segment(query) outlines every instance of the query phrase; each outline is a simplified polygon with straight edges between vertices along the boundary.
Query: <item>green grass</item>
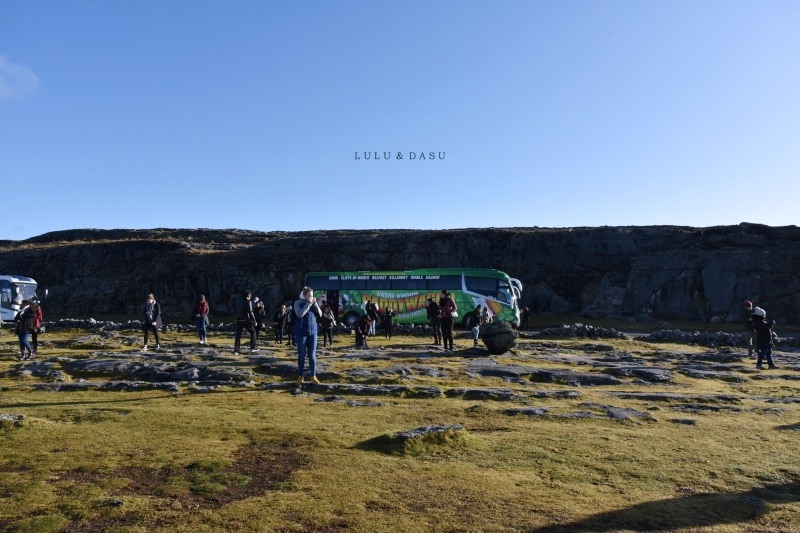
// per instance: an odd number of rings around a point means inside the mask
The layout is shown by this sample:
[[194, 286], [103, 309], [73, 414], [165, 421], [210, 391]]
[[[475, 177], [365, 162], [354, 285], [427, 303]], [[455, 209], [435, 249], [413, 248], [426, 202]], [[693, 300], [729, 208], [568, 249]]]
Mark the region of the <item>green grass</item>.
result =
[[[112, 392], [51, 393], [31, 389], [37, 378], [17, 378], [8, 373], [15, 365], [12, 337], [0, 336], [0, 414], [25, 414], [23, 425], [0, 427], [0, 530], [34, 532], [64, 531], [307, 531], [420, 532], [437, 531], [644, 531], [764, 532], [800, 530], [800, 460], [797, 455], [800, 402], [768, 403], [764, 397], [800, 398], [800, 379], [747, 380], [741, 383], [693, 379], [677, 374], [671, 384], [580, 388], [580, 399], [528, 399], [521, 402], [466, 401], [461, 399], [374, 398], [384, 404], [376, 407], [352, 407], [343, 402], [316, 402], [313, 394], [292, 394], [289, 389], [222, 389], [216, 393]], [[421, 339], [401, 337], [386, 341], [376, 337], [372, 345], [398, 355], [391, 361], [337, 361], [335, 369], [403, 364], [432, 365], [450, 371], [446, 378], [419, 377], [414, 383], [439, 386], [502, 387], [523, 390], [574, 389], [565, 385], [545, 384], [524, 387], [495, 378], [469, 377], [461, 370], [467, 360], [457, 355], [423, 360], [412, 349]], [[609, 396], [610, 390], [740, 395], [739, 412], [678, 412], [665, 402], [624, 400]], [[498, 358], [500, 362], [587, 371], [584, 367], [547, 361], [542, 356], [554, 342], [561, 353], [598, 357], [607, 352], [580, 352], [581, 340], [544, 339]], [[654, 420], [615, 421], [607, 418], [563, 418], [555, 415], [586, 410], [585, 403], [602, 403], [649, 412]], [[419, 426], [461, 424], [466, 430], [398, 447], [390, 436]], [[646, 359], [674, 350], [703, 353], [704, 348], [614, 340], [607, 343]], [[89, 357], [70, 342], [86, 332], [61, 332], [50, 335], [41, 351], [50, 356]], [[506, 407], [548, 406], [554, 417], [506, 416]], [[229, 334], [213, 334], [212, 342], [233, 345]], [[270, 349], [266, 352], [293, 361], [292, 352]], [[194, 340], [191, 335], [169, 334], [170, 342]], [[695, 426], [673, 422], [685, 418], [695, 419]]]

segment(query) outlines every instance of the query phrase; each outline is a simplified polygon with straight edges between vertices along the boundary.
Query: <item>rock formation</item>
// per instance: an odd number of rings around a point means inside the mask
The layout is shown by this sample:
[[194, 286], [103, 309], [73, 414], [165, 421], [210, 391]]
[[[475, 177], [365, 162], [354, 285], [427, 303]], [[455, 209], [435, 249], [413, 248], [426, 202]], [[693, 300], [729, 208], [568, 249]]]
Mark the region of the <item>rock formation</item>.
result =
[[0, 241], [0, 272], [33, 276], [50, 293], [47, 304], [51, 316], [82, 316], [129, 315], [137, 317], [145, 294], [155, 292], [168, 320], [187, 320], [191, 304], [200, 292], [209, 297], [216, 315], [228, 315], [230, 296], [248, 288], [272, 306], [295, 297], [307, 271], [399, 269], [470, 266], [500, 269], [524, 282], [523, 301], [535, 313], [579, 313], [595, 318], [628, 316], [641, 320], [679, 319], [718, 322], [743, 320], [742, 301], [749, 299], [764, 307], [782, 324], [800, 324], [800, 230], [797, 226], [771, 227], [744, 223], [734, 226], [699, 228], [669, 226], [573, 228], [499, 228], [432, 231], [414, 230], [380, 230], [297, 232], [261, 232], [234, 230], [76, 230], [51, 233], [23, 241]]

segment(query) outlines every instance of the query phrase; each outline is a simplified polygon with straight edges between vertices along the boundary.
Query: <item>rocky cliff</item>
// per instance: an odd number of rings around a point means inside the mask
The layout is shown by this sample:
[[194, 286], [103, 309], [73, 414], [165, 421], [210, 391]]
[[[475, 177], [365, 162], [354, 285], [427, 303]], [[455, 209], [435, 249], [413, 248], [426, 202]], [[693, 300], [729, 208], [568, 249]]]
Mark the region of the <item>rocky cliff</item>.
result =
[[227, 314], [230, 296], [248, 288], [274, 306], [297, 295], [307, 271], [399, 269], [470, 266], [501, 269], [524, 282], [523, 302], [535, 312], [578, 313], [593, 317], [633, 316], [639, 319], [680, 319], [710, 321], [741, 321], [743, 300], [749, 299], [764, 307], [783, 324], [800, 324], [800, 229], [795, 226], [782, 227], [742, 224], [707, 228], [665, 226], [655, 227], [501, 228], [430, 231], [418, 230], [346, 230], [307, 232], [259, 232], [235, 230], [75, 230], [50, 233], [23, 241], [0, 241], [0, 273], [30, 275], [49, 291], [47, 306], [51, 316], [137, 315], [145, 294], [155, 292], [168, 316], [183, 319], [199, 292], [207, 295], [218, 314]]

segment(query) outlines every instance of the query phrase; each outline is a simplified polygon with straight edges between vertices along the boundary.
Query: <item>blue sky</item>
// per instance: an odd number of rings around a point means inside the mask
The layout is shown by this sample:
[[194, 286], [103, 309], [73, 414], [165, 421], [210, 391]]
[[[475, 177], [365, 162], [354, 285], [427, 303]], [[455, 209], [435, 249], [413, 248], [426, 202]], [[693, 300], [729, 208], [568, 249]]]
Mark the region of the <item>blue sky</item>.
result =
[[[800, 1], [443, 1], [439, 2], [305, 1], [0, 1], [0, 174], [7, 208], [0, 220], [0, 239], [24, 239], [51, 231], [79, 228], [235, 228], [271, 231], [378, 228], [555, 227], [655, 224], [709, 226], [754, 222], [776, 226], [797, 224], [800, 163]], [[380, 160], [366, 160], [364, 153], [379, 153]]]

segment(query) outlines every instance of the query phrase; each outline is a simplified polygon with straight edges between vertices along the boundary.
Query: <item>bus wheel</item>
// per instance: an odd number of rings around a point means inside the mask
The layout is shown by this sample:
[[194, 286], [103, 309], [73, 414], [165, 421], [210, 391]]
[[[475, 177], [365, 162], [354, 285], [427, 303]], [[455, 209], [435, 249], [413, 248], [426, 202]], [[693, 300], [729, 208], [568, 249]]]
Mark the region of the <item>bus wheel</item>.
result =
[[470, 329], [469, 325], [471, 322], [474, 315], [474, 312], [470, 312], [465, 315], [462, 323], [465, 330], [469, 330]]
[[342, 324], [351, 329], [355, 328], [356, 324], [359, 319], [358, 313], [353, 312], [349, 312], [343, 317]]

